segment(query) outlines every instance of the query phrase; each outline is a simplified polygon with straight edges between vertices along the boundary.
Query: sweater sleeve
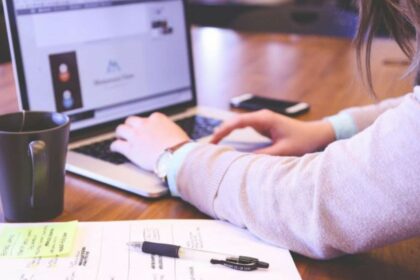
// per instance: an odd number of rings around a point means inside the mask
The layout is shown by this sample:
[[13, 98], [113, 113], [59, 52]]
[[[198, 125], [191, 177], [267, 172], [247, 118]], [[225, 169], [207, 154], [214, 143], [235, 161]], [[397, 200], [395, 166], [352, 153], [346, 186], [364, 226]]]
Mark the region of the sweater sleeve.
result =
[[351, 137], [362, 131], [366, 128], [373, 124], [376, 119], [383, 113], [387, 110], [394, 108], [399, 105], [402, 101], [404, 97], [393, 98], [387, 99], [375, 104], [359, 107], [354, 107], [346, 109], [341, 111], [337, 114], [326, 118], [332, 124], [337, 140], [346, 139]]
[[[323, 152], [308, 154], [302, 157], [278, 157], [240, 153], [227, 148], [209, 145], [202, 145], [189, 152], [177, 175], [178, 190], [182, 198], [197, 206], [202, 211], [216, 218], [228, 221], [238, 226], [246, 228], [262, 240], [314, 258], [331, 258], [344, 254], [360, 252], [411, 237], [420, 235], [420, 173], [418, 169], [420, 165], [420, 102], [410, 95], [397, 107], [388, 111], [378, 118], [373, 125], [350, 139], [335, 142], [328, 146]], [[350, 111], [358, 118], [361, 111]], [[369, 114], [377, 109], [366, 109]], [[365, 126], [365, 122], [359, 124]]]

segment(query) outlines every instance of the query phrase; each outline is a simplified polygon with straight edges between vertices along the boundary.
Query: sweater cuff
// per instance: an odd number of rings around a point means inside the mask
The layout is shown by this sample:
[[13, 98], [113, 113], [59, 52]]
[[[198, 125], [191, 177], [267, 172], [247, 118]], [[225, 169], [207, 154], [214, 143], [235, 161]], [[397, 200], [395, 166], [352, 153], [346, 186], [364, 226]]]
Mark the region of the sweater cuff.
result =
[[176, 197], [180, 197], [178, 190], [176, 181], [177, 175], [188, 153], [200, 145], [197, 143], [189, 143], [184, 145], [180, 148], [174, 152], [173, 157], [170, 162], [167, 177], [168, 185], [171, 195]]
[[329, 121], [331, 124], [335, 133], [336, 140], [346, 139], [351, 137], [358, 133], [358, 130], [355, 122], [350, 114], [343, 112], [336, 115], [325, 118], [325, 120]]

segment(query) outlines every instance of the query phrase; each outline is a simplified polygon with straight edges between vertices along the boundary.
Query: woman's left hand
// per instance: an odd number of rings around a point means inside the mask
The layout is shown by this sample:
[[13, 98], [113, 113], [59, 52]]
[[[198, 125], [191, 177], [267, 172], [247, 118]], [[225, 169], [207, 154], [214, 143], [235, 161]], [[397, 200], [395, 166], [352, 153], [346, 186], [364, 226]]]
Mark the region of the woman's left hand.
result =
[[111, 150], [115, 152], [121, 153], [141, 168], [151, 171], [154, 169], [156, 162], [165, 149], [176, 145], [190, 139], [184, 131], [166, 116], [160, 113], [153, 113], [149, 118], [133, 117], [128, 117], [124, 124], [119, 125], [116, 130], [116, 135], [118, 139], [111, 144]]

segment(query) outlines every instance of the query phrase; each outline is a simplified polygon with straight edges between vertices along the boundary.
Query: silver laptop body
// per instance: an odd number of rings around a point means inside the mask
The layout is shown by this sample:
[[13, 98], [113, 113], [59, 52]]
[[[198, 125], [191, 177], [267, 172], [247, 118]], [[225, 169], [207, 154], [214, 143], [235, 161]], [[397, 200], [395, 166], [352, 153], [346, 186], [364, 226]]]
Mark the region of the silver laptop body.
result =
[[[71, 117], [71, 141], [67, 158], [67, 171], [146, 197], [161, 197], [169, 191], [153, 174], [142, 170], [129, 162], [115, 162], [101, 159], [81, 151], [94, 144], [114, 137], [113, 129], [129, 115], [147, 115], [155, 111], [166, 113], [176, 121], [200, 117], [221, 122], [233, 114], [229, 112], [196, 106], [196, 97], [189, 28], [185, 10], [185, 0], [146, 1], [142, 0], [89, 1], [71, 0], [3, 0], [6, 16], [18, 94], [19, 105], [22, 110], [40, 110], [64, 112]], [[251, 150], [259, 146], [268, 144], [268, 140], [251, 129], [245, 129], [234, 132], [222, 144], [232, 145], [241, 150]], [[196, 140], [208, 141], [210, 134]]]

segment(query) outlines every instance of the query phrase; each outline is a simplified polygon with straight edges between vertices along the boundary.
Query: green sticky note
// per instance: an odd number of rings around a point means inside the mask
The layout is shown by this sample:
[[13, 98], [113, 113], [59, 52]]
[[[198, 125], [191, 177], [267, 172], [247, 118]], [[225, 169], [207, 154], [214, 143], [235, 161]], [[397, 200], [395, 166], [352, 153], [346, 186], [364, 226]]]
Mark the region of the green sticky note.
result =
[[47, 257], [68, 255], [72, 250], [74, 245], [78, 222], [76, 220], [71, 222], [51, 223], [39, 225], [24, 226], [20, 226], [4, 224], [0, 228], [0, 257], [21, 258]]

